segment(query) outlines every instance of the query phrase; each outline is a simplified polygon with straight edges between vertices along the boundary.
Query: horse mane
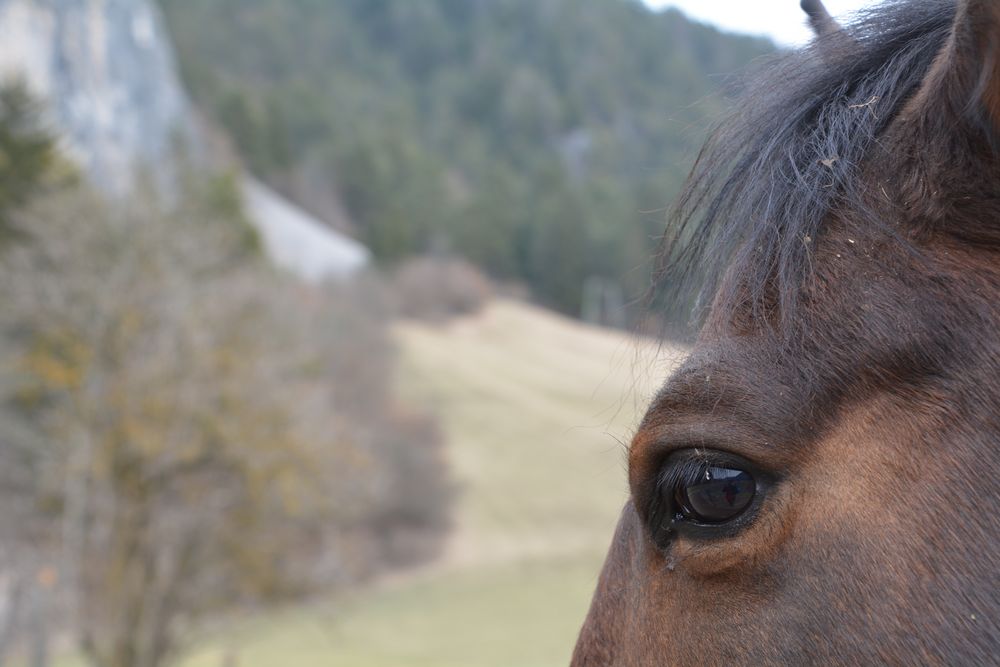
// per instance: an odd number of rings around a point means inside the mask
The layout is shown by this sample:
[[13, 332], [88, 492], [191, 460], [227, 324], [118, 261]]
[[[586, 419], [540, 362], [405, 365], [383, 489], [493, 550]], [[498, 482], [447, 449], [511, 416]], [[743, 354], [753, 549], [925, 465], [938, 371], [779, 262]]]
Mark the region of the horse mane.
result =
[[[694, 295], [694, 319], [701, 319], [713, 296], [715, 309], [732, 314], [737, 308], [749, 309], [755, 320], [771, 320], [776, 313], [784, 324], [793, 316], [801, 285], [809, 272], [811, 251], [831, 210], [867, 211], [862, 167], [867, 155], [919, 86], [948, 37], [956, 9], [954, 0], [895, 0], [859, 14], [840, 31], [822, 35], [802, 50], [783, 53], [768, 61], [735, 104], [735, 111], [714, 130], [699, 156], [675, 206], [653, 271], [654, 288], [665, 301], [690, 304]], [[864, 224], [883, 225], [872, 213]], [[693, 295], [692, 286], [702, 287]]]

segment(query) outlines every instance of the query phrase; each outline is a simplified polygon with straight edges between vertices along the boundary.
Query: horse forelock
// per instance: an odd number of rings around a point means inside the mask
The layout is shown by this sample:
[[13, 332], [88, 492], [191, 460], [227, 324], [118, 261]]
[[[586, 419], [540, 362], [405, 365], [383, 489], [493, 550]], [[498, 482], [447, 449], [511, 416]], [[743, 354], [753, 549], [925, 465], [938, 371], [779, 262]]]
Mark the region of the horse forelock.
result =
[[[698, 289], [694, 319], [702, 322], [708, 311], [737, 318], [754, 326], [785, 326], [796, 321], [803, 289], [814, 272], [817, 246], [829, 231], [831, 214], [839, 218], [844, 233], [891, 238], [904, 251], [914, 251], [912, 228], [897, 225], [904, 218], [919, 220], [931, 217], [932, 199], [916, 200], [913, 180], [926, 187], [924, 176], [898, 182], [884, 170], [904, 153], [925, 149], [917, 135], [901, 135], [898, 147], [884, 142], [929, 72], [949, 35], [956, 8], [953, 0], [891, 1], [856, 17], [839, 32], [822, 36], [806, 49], [780, 55], [760, 66], [761, 73], [750, 79], [731, 116], [717, 127], [700, 155], [672, 214], [654, 274], [654, 290], [670, 301], [690, 301]], [[926, 206], [926, 215], [913, 207]]]
[[974, 370], [992, 366], [1000, 311], [994, 305], [999, 279], [995, 254], [1000, 250], [1000, 160], [989, 110], [975, 105], [970, 92], [927, 86], [948, 52], [957, 10], [954, 0], [904, 0], [883, 4], [798, 52], [781, 54], [750, 83], [734, 114], [719, 127], [704, 149], [676, 206], [655, 281], [675, 298], [696, 282], [702, 290], [702, 338], [754, 334], [769, 358], [762, 365], [790, 365], [794, 393], [833, 410], [846, 396], [856, 401], [879, 390], [925, 385], [928, 377], [970, 376]]

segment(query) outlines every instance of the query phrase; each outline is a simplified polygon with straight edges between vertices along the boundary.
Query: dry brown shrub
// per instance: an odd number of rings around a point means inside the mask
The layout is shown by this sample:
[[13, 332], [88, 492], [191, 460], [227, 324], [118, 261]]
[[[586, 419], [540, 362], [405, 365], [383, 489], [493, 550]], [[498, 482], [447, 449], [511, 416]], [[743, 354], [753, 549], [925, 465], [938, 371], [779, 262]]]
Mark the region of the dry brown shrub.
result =
[[494, 295], [495, 290], [489, 279], [478, 269], [465, 260], [454, 258], [440, 258], [424, 256], [408, 260], [397, 269], [394, 278], [394, 285], [400, 316], [434, 322], [441, 322], [455, 316], [475, 313]]

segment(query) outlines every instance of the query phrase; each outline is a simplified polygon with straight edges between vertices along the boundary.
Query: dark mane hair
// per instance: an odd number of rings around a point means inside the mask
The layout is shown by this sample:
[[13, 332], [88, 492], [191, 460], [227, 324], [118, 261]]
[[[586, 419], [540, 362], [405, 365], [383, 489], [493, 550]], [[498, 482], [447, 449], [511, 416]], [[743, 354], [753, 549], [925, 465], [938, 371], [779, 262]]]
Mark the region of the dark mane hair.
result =
[[[696, 295], [694, 318], [699, 320], [714, 294], [716, 307], [732, 313], [735, 308], [749, 308], [755, 319], [771, 318], [775, 307], [782, 323], [794, 312], [800, 287], [809, 270], [811, 243], [822, 233], [821, 222], [832, 209], [866, 211], [862, 165], [873, 146], [919, 86], [948, 37], [956, 9], [954, 0], [895, 0], [858, 15], [842, 31], [822, 37], [803, 50], [783, 54], [766, 64], [761, 75], [750, 81], [733, 114], [717, 127], [699, 156], [675, 208], [654, 270], [654, 288], [665, 301], [688, 303]], [[692, 284], [702, 284], [701, 294], [691, 295]], [[880, 225], [873, 214], [864, 224]], [[733, 280], [719, 281], [724, 269]]]

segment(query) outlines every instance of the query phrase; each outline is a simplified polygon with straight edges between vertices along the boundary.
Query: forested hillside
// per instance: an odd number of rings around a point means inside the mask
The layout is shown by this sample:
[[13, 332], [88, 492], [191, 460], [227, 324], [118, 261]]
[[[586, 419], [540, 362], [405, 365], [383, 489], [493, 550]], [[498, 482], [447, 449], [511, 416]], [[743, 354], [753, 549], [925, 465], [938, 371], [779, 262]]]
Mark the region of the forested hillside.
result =
[[198, 106], [230, 135], [250, 169], [307, 207], [331, 220], [345, 207], [356, 233], [384, 264], [425, 252], [448, 252], [466, 257], [499, 279], [526, 283], [540, 302], [579, 315], [586, 281], [593, 277], [620, 288], [627, 299], [644, 291], [647, 260], [662, 229], [665, 208], [676, 191], [707, 126], [720, 115], [730, 75], [773, 48], [766, 40], [722, 34], [673, 12], [654, 13], [633, 0], [336, 0], [160, 0], [180, 57], [183, 77]]

